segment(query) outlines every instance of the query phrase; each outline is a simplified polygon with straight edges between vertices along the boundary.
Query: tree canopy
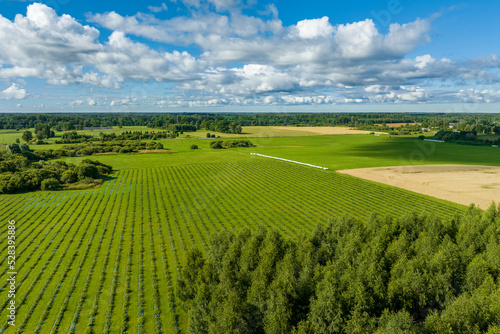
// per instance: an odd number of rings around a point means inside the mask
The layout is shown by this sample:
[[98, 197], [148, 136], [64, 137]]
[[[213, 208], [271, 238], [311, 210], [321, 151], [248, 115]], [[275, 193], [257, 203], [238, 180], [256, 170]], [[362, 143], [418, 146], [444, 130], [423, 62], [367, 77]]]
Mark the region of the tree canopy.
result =
[[398, 219], [373, 215], [367, 223], [345, 217], [333, 220], [325, 226], [319, 224], [311, 235], [302, 235], [295, 240], [287, 239], [275, 230], [268, 230], [231, 232], [223, 231], [214, 236], [206, 255], [196, 248], [190, 251], [179, 282], [178, 295], [188, 315], [188, 333], [384, 333], [498, 333], [500, 326], [500, 214], [494, 204], [484, 213], [472, 205], [463, 216], [444, 221], [432, 216], [412, 213]]

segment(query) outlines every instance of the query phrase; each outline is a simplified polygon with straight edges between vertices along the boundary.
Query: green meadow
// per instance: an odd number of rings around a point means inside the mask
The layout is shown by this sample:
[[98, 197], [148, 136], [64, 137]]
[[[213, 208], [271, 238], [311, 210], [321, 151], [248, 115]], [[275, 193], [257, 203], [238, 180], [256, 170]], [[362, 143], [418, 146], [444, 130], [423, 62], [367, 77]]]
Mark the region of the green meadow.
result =
[[[117, 169], [130, 169], [156, 166], [160, 167], [175, 165], [246, 161], [253, 158], [248, 153], [253, 152], [323, 166], [333, 170], [387, 166], [433, 164], [457, 164], [500, 165], [500, 148], [459, 145], [450, 143], [437, 143], [424, 141], [409, 137], [362, 135], [327, 135], [320, 136], [279, 137], [261, 138], [249, 138], [256, 147], [250, 148], [236, 148], [221, 150], [213, 150], [208, 146], [213, 139], [182, 138], [158, 140], [167, 148], [176, 153], [134, 153], [126, 155], [115, 154], [95, 156], [99, 161], [112, 165]], [[84, 157], [62, 159], [68, 162], [79, 163]], [[196, 150], [189, 149], [194, 143], [200, 148]], [[53, 144], [48, 148], [57, 148]]]
[[[318, 224], [325, 225], [333, 218], [349, 215], [365, 222], [373, 212], [399, 217], [411, 211], [449, 217], [465, 212], [464, 206], [384, 185], [362, 180], [334, 172], [341, 169], [409, 164], [437, 164], [450, 163], [496, 165], [500, 164], [499, 148], [466, 146], [425, 142], [412, 138], [366, 135], [332, 135], [249, 138], [256, 147], [215, 150], [209, 148], [210, 139], [194, 138], [185, 134], [181, 138], [159, 140], [174, 153], [112, 154], [62, 159], [67, 162], [77, 163], [82, 159], [91, 158], [113, 166], [115, 171], [99, 188], [79, 191], [37, 192], [0, 196], [0, 223], [4, 229], [10, 220], [16, 220], [17, 260], [17, 330], [22, 332], [61, 333], [185, 333], [187, 317], [177, 298], [177, 281], [188, 251], [195, 247], [205, 252], [210, 244], [211, 235], [221, 230], [260, 229], [277, 229], [289, 239], [313, 231]], [[252, 152], [328, 167], [323, 170], [251, 155]], [[7, 309], [0, 306], [0, 332], [14, 332], [6, 322]], [[0, 138], [3, 142], [15, 140], [16, 133], [3, 131]], [[7, 282], [1, 285], [1, 302], [7, 302]], [[32, 148], [39, 149], [55, 148], [59, 145], [39, 145]], [[189, 149], [195, 143], [200, 149]]]

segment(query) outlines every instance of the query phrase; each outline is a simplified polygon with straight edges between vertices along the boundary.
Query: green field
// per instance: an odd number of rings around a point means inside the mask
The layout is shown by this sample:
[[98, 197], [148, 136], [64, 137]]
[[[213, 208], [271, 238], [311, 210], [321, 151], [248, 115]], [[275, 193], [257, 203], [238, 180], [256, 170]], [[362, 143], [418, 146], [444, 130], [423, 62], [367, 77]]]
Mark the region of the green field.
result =
[[[160, 140], [164, 147], [175, 151], [176, 153], [124, 154], [92, 156], [100, 161], [111, 165], [117, 169], [131, 169], [149, 167], [159, 167], [177, 165], [215, 163], [224, 162], [240, 162], [249, 160], [249, 153], [253, 152], [327, 167], [334, 170], [370, 167], [408, 165], [433, 164], [471, 164], [500, 166], [500, 149], [486, 146], [469, 146], [450, 143], [438, 143], [426, 142], [413, 138], [364, 135], [331, 135], [325, 136], [266, 138], [250, 138], [251, 142], [257, 146], [253, 148], [238, 148], [223, 150], [214, 150], [209, 148], [210, 139], [170, 139]], [[68, 162], [78, 163], [88, 156], [62, 159]], [[198, 145], [200, 150], [193, 150], [189, 149], [192, 144]]]
[[[263, 158], [255, 158], [240, 162], [120, 170], [98, 189], [87, 191], [61, 192], [40, 192], [11, 196], [1, 196], [1, 220], [4, 227], [11, 218], [17, 221], [18, 268], [17, 327], [26, 331], [83, 333], [89, 327], [96, 333], [126, 331], [149, 333], [158, 332], [175, 333], [182, 329], [185, 317], [179, 309], [174, 296], [175, 283], [185, 259], [185, 251], [194, 246], [204, 250], [212, 233], [224, 229], [238, 229], [245, 226], [255, 229], [261, 227], [278, 229], [290, 237], [310, 231], [319, 223], [325, 223], [332, 217], [350, 214], [364, 220], [373, 212], [398, 216], [409, 210], [424, 211], [447, 217], [463, 211], [464, 207], [387, 186], [379, 185], [336, 173]], [[4, 282], [1, 302], [7, 301]], [[6, 319], [6, 308], [2, 307], [1, 318]], [[1, 330], [9, 329], [3, 319]]]
[[[374, 212], [384, 215], [400, 216], [409, 211], [425, 212], [448, 218], [464, 211], [465, 207], [445, 201], [336, 173], [338, 169], [397, 165], [413, 163], [454, 163], [500, 165], [500, 156], [496, 148], [464, 146], [442, 143], [430, 144], [411, 138], [365, 135], [322, 136], [250, 139], [257, 147], [220, 150], [208, 149], [210, 140], [193, 138], [161, 140], [165, 146], [177, 153], [119, 154], [90, 157], [114, 166], [116, 172], [98, 188], [83, 191], [36, 192], [0, 197], [0, 218], [5, 230], [9, 220], [16, 220], [17, 289], [16, 298], [17, 311], [16, 328], [26, 332], [59, 333], [120, 333], [124, 332], [153, 333], [177, 333], [185, 331], [186, 317], [175, 298], [176, 283], [188, 249], [196, 246], [204, 252], [210, 242], [210, 235], [221, 230], [237, 230], [243, 227], [277, 229], [290, 238], [312, 231], [317, 224], [326, 224], [330, 219], [347, 214], [364, 221]], [[5, 280], [1, 286], [0, 333], [14, 332], [6, 323], [7, 284]], [[251, 155], [250, 151], [327, 167], [323, 170]], [[69, 162], [78, 162], [84, 157], [63, 159]], [[5, 243], [0, 246], [6, 259], [7, 251]], [[199, 150], [189, 149], [192, 143], [198, 144]]]

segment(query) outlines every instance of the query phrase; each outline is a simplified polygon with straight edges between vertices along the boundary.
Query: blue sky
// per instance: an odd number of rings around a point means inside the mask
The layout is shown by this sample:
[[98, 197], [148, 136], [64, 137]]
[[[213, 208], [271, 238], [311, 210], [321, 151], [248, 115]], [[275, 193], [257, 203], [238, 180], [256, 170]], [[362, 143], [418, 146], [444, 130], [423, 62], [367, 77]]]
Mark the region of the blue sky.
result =
[[417, 0], [285, 1], [223, 0], [105, 1], [49, 0], [43, 2], [0, 0], [0, 112], [121, 111], [149, 111], [168, 112], [191, 111], [395, 111], [499, 111], [500, 93], [500, 41], [497, 19], [500, 13], [500, 2], [481, 0], [472, 2]]

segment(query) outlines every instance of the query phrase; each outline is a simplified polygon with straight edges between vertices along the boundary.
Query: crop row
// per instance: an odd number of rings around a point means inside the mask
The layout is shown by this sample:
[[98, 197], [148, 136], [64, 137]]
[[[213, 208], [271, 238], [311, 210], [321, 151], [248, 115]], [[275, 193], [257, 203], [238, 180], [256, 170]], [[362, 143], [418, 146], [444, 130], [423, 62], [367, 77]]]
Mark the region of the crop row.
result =
[[[373, 211], [398, 216], [409, 210], [432, 212], [442, 216], [450, 216], [463, 210], [460, 206], [401, 190], [329, 171], [310, 168], [286, 162], [256, 158], [249, 162], [179, 166], [120, 171], [100, 189], [68, 192], [44, 192], [0, 197], [0, 227], [5, 227], [9, 218], [17, 221], [18, 270], [16, 306], [18, 314], [17, 331], [84, 333], [138, 332], [181, 333], [186, 319], [176, 299], [177, 280], [186, 257], [186, 251], [194, 246], [206, 252], [212, 233], [223, 230], [274, 228], [291, 237], [311, 230], [319, 223], [325, 223], [332, 217], [348, 214], [365, 220]], [[5, 316], [7, 303], [6, 282], [1, 282], [0, 316]], [[3, 321], [0, 334], [7, 330], [7, 323]], [[0, 252], [5, 253], [6, 243], [1, 243]]]

